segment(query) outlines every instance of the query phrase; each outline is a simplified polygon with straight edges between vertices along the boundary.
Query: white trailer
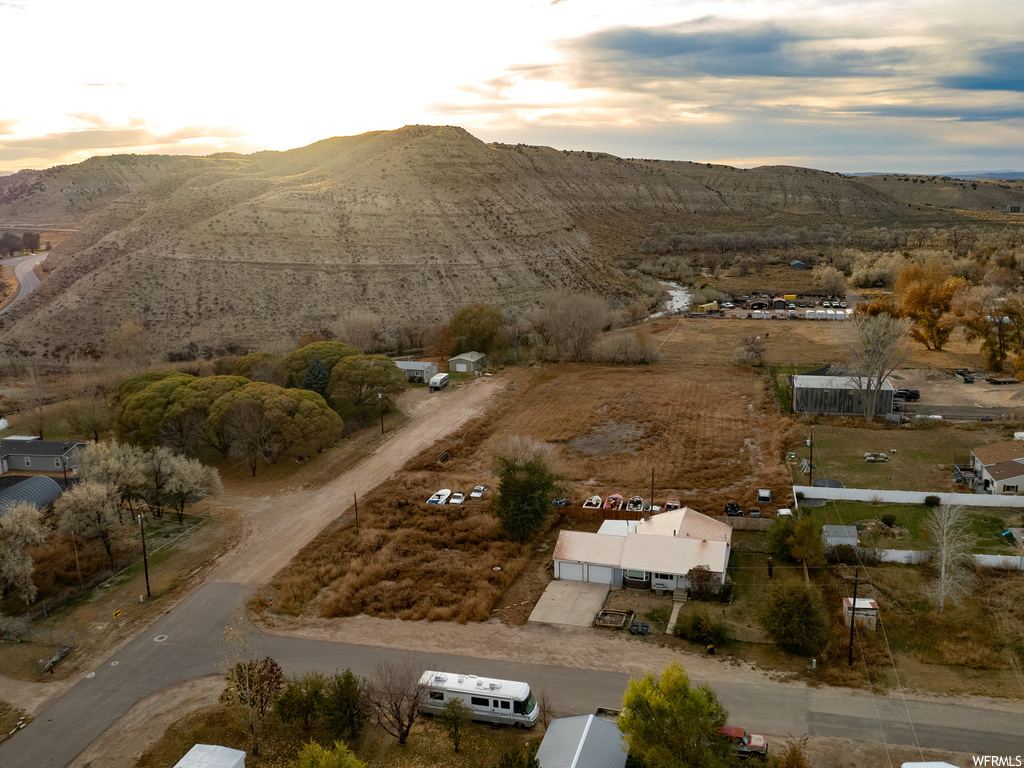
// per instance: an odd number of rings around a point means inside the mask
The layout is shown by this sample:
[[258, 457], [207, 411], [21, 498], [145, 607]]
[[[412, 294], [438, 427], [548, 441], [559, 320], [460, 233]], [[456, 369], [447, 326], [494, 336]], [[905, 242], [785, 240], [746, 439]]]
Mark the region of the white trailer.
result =
[[419, 683], [422, 689], [421, 709], [426, 713], [436, 714], [442, 711], [446, 702], [452, 699], [461, 700], [471, 711], [473, 720], [529, 728], [535, 724], [539, 714], [537, 705], [528, 683], [437, 671], [424, 671]]
[[816, 310], [816, 319], [821, 320], [827, 319], [826, 310]]
[[815, 320], [816, 318], [816, 311], [814, 310], [807, 310], [806, 315], [806, 319], [809, 320]]
[[836, 312], [833, 310], [829, 309], [825, 311], [826, 317], [826, 319], [831, 320], [835, 320], [836, 318]]
[[760, 310], [754, 310], [753, 313], [753, 319], [761, 319], [762, 317], [762, 311]]
[[434, 392], [447, 387], [449, 383], [449, 373], [440, 373], [429, 379], [429, 391]]

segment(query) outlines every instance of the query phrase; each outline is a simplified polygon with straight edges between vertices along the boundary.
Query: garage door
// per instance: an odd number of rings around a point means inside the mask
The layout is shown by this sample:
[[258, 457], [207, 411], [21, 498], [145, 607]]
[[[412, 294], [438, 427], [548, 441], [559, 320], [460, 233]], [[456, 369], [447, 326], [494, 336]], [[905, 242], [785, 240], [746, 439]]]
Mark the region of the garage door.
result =
[[586, 580], [593, 583], [612, 584], [612, 567], [606, 566], [587, 564], [587, 576]]
[[584, 565], [580, 563], [560, 561], [559, 566], [559, 578], [569, 580], [584, 581]]

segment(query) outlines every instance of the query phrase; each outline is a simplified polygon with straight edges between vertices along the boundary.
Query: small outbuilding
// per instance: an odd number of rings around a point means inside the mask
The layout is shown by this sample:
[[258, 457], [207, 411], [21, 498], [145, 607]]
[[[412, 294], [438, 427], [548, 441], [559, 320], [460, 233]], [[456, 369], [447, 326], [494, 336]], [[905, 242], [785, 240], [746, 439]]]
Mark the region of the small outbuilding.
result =
[[461, 372], [474, 373], [482, 370], [485, 364], [486, 356], [482, 353], [473, 351], [461, 354], [449, 359], [449, 370], [452, 372]]
[[[865, 598], [857, 598], [855, 616], [856, 626], [874, 631], [877, 629], [878, 604], [873, 600]], [[844, 622], [847, 627], [851, 627], [851, 620], [854, 614], [852, 598], [843, 597], [844, 613]]]
[[788, 263], [791, 269], [802, 270], [807, 270], [807, 265], [803, 261], [797, 260], [792, 260]]
[[[792, 409], [794, 413], [807, 413], [833, 415], [863, 415], [862, 401], [866, 382], [863, 378], [845, 375], [822, 376], [816, 375], [796, 375], [791, 377], [792, 385]], [[887, 379], [882, 384], [876, 403], [876, 414], [884, 415], [892, 412], [894, 387]]]
[[37, 510], [41, 510], [54, 502], [61, 494], [63, 489], [54, 479], [44, 476], [31, 476], [16, 484], [0, 490], [0, 518], [4, 515], [7, 509], [21, 502], [26, 502], [34, 506]]
[[624, 738], [617, 725], [594, 715], [585, 715], [552, 720], [539, 747], [536, 758], [542, 768], [625, 768], [627, 757]]
[[825, 525], [822, 528], [822, 534], [825, 544], [829, 547], [845, 546], [858, 547], [858, 541], [857, 530], [855, 526]]
[[438, 368], [437, 363], [424, 361], [395, 361], [396, 366], [403, 372], [409, 382], [423, 383], [427, 382], [438, 373]]
[[196, 744], [189, 751], [173, 768], [244, 768], [246, 752], [217, 745]]

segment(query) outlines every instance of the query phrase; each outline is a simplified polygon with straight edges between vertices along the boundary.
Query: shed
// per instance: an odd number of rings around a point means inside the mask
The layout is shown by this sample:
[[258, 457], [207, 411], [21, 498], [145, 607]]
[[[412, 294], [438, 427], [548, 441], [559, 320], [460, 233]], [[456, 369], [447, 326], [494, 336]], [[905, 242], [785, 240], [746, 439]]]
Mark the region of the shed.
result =
[[424, 361], [395, 361], [396, 366], [404, 373], [408, 381], [422, 383], [427, 382], [438, 373], [438, 368], [437, 363]]
[[461, 354], [449, 359], [449, 370], [453, 372], [477, 372], [483, 369], [486, 356], [482, 353], [473, 351]]
[[20, 502], [27, 502], [41, 510], [50, 504], [62, 494], [62, 488], [54, 479], [44, 476], [31, 476], [18, 483], [0, 491], [0, 516], [1, 518], [7, 509]]
[[791, 260], [789, 264], [790, 268], [800, 270], [806, 270], [807, 268], [806, 264], [799, 260]]
[[826, 546], [832, 547], [839, 546], [848, 546], [857, 547], [858, 543], [857, 530], [855, 526], [824, 525], [822, 529], [822, 533]]
[[196, 744], [189, 751], [173, 768], [244, 768], [246, 752], [217, 745]]
[[[877, 630], [877, 623], [878, 607], [877, 603], [873, 600], [865, 598], [857, 598], [856, 603], [856, 625], [859, 627], [869, 629], [873, 631]], [[851, 617], [854, 612], [852, 611], [853, 602], [852, 598], [843, 597], [844, 623], [849, 628], [851, 624]]]
[[[809, 413], [835, 415], [862, 415], [862, 386], [865, 380], [860, 377], [842, 375], [826, 376], [813, 376], [797, 375], [792, 377], [792, 407], [794, 413]], [[891, 382], [885, 380], [878, 394], [876, 413], [883, 415], [892, 412], [893, 398], [895, 390]]]
[[547, 729], [536, 756], [541, 768], [624, 768], [628, 759], [623, 736], [617, 725], [593, 715], [554, 719]]

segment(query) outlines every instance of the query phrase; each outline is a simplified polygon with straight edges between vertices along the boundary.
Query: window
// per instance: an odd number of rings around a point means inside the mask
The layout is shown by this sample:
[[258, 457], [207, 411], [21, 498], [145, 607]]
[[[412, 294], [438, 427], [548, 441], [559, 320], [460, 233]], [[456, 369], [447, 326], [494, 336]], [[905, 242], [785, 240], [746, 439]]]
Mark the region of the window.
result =
[[671, 574], [655, 573], [653, 577], [657, 580], [668, 581], [672, 581], [675, 577]]
[[471, 705], [476, 706], [488, 708], [490, 705], [490, 699], [482, 697], [477, 697], [473, 696], [471, 699]]
[[1005, 485], [1003, 489], [1003, 493], [1018, 493], [1018, 485]]
[[636, 570], [626, 569], [626, 578], [636, 580], [647, 580], [647, 572], [642, 570]]
[[500, 708], [504, 710], [509, 710], [510, 708], [510, 702], [508, 701], [500, 701]]
[[24, 458], [24, 466], [27, 467], [31, 467], [31, 458], [27, 456], [25, 457]]
[[435, 701], [444, 701], [444, 696], [443, 692], [433, 691], [429, 691], [429, 699]]
[[513, 710], [516, 714], [525, 715], [531, 714], [536, 706], [536, 701], [532, 695], [532, 693], [526, 701], [516, 701], [514, 704]]
[[60, 457], [54, 459], [55, 466], [58, 470], [62, 468], [62, 462]]

